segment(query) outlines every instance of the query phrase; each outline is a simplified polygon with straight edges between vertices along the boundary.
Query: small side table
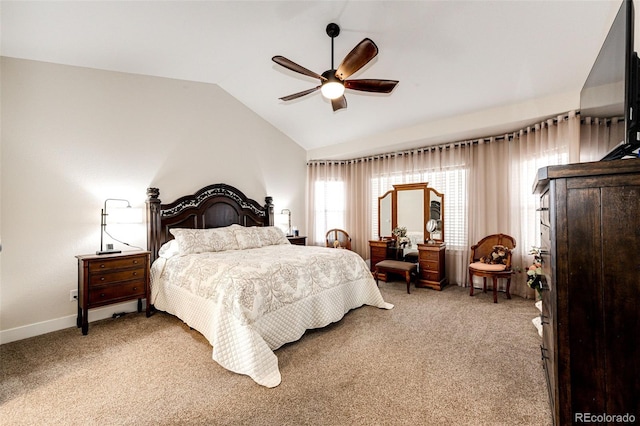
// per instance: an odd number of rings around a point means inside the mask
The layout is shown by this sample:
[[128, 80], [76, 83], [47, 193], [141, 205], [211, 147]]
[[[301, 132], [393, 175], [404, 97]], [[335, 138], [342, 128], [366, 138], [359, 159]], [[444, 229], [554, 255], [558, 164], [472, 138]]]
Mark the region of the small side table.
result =
[[138, 312], [142, 312], [142, 299], [146, 297], [146, 316], [150, 317], [150, 251], [130, 251], [115, 254], [95, 255], [97, 254], [75, 256], [78, 260], [78, 306], [77, 327], [82, 329], [82, 335], [88, 334], [88, 310], [96, 307], [123, 302], [134, 299], [138, 300]]
[[445, 259], [446, 247], [445, 243], [437, 243], [435, 244], [418, 244], [419, 260], [419, 279], [416, 287], [428, 287], [437, 290], [441, 290], [449, 283], [445, 273]]
[[307, 237], [305, 236], [289, 236], [287, 237], [290, 243], [296, 245], [300, 245], [305, 246]]

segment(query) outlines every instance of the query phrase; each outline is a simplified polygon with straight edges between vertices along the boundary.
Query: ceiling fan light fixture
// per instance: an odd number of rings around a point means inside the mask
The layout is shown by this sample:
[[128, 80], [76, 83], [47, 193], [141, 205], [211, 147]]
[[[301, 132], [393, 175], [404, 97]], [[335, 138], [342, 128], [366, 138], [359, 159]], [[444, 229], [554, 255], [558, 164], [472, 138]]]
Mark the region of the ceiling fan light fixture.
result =
[[326, 98], [331, 100], [336, 99], [340, 97], [344, 94], [345, 88], [343, 84], [337, 81], [327, 81], [322, 85], [321, 90], [322, 95]]
[[344, 94], [345, 88], [344, 83], [339, 79], [335, 75], [335, 70], [331, 69], [324, 72], [321, 76], [325, 79], [322, 84], [321, 88], [321, 92], [323, 96], [327, 99], [332, 100], [339, 98]]

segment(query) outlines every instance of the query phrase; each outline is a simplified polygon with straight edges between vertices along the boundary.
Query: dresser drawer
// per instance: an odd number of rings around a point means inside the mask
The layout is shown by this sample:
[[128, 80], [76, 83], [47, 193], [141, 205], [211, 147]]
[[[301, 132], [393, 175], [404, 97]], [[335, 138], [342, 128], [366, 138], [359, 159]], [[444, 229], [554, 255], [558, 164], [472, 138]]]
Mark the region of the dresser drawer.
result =
[[547, 192], [540, 197], [540, 215], [541, 223], [547, 226], [550, 226], [550, 214], [549, 209], [550, 205], [549, 200], [550, 202], [549, 192]]
[[424, 261], [419, 261], [419, 266], [422, 271], [433, 271], [438, 272], [439, 270], [439, 264], [438, 262]]
[[112, 270], [115, 269], [121, 269], [138, 266], [144, 268], [145, 266], [146, 260], [145, 256], [137, 256], [133, 257], [119, 258], [108, 259], [93, 261], [89, 262], [89, 272], [93, 273], [108, 269]]
[[111, 283], [116, 282], [140, 279], [144, 278], [145, 271], [145, 267], [142, 265], [135, 269], [127, 269], [119, 271], [106, 271], [103, 273], [90, 274], [89, 286], [93, 286]]
[[387, 254], [387, 247], [371, 247], [371, 255], [377, 257], [386, 258]]
[[550, 228], [549, 226], [544, 224], [545, 223], [541, 223], [540, 228], [540, 241], [541, 249], [548, 251], [550, 248]]
[[420, 277], [425, 280], [432, 281], [436, 282], [440, 280], [440, 275], [439, 271], [421, 270]]
[[96, 305], [105, 302], [110, 302], [114, 300], [142, 297], [145, 295], [145, 280], [138, 280], [136, 281], [131, 281], [116, 285], [110, 285], [102, 287], [95, 287], [90, 290], [89, 295], [89, 305]]
[[420, 261], [433, 261], [437, 263], [439, 260], [440, 252], [438, 251], [432, 251], [424, 250], [419, 252], [419, 257]]

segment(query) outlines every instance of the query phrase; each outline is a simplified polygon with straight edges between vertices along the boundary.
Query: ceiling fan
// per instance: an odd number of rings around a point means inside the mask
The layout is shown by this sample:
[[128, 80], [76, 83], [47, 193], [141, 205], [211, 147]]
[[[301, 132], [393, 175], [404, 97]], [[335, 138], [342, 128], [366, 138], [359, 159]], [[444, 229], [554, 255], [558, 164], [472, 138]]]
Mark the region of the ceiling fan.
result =
[[390, 93], [399, 82], [395, 80], [363, 79], [347, 80], [350, 76], [362, 68], [378, 54], [378, 49], [374, 42], [368, 38], [363, 39], [352, 51], [347, 54], [338, 68], [334, 69], [334, 38], [340, 34], [340, 27], [334, 23], [330, 23], [326, 28], [326, 33], [331, 39], [331, 68], [320, 75], [301, 66], [282, 56], [275, 56], [271, 59], [276, 63], [292, 71], [311, 77], [319, 79], [321, 84], [316, 87], [280, 98], [279, 99], [285, 101], [293, 100], [320, 90], [324, 97], [331, 100], [333, 112], [348, 107], [344, 94], [345, 88], [359, 91], [381, 93]]

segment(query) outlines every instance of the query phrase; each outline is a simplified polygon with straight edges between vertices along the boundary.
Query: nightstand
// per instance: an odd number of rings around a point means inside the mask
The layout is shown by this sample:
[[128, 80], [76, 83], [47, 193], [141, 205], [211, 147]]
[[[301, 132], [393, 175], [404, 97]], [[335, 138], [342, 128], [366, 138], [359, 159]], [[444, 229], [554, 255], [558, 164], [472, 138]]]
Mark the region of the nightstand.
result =
[[418, 244], [419, 272], [419, 280], [415, 287], [428, 287], [437, 290], [442, 290], [448, 283], [445, 273], [445, 259], [446, 247], [445, 243], [436, 243], [434, 244]]
[[305, 236], [287, 236], [288, 239], [291, 244], [298, 245], [306, 245], [306, 241], [307, 237]]
[[138, 299], [138, 312], [142, 312], [142, 299], [146, 297], [146, 316], [150, 317], [150, 251], [130, 251], [114, 254], [98, 255], [94, 254], [75, 256], [78, 260], [78, 305], [77, 328], [82, 327], [82, 334], [86, 335], [88, 331], [88, 309], [122, 302], [134, 299]]

